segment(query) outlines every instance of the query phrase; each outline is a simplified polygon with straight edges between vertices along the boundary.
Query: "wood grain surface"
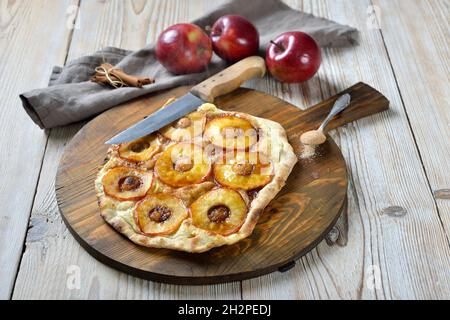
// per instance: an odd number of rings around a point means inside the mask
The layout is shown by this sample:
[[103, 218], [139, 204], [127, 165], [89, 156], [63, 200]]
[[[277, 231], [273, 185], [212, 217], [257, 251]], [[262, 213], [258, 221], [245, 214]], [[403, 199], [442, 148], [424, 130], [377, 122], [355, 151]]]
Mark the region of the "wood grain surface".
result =
[[[302, 108], [309, 106], [342, 90], [350, 84], [360, 80], [369, 83], [386, 95], [391, 102], [389, 111], [353, 123], [330, 133], [341, 149], [347, 164], [349, 174], [348, 213], [339, 220], [326, 240], [308, 254], [287, 274], [272, 274], [242, 282], [243, 299], [444, 299], [450, 295], [450, 283], [444, 279], [450, 278], [450, 250], [448, 240], [429, 186], [427, 175], [430, 171], [424, 169], [420, 155], [423, 151], [414, 141], [414, 131], [409, 124], [412, 103], [417, 104], [417, 100], [411, 99], [405, 104], [396, 85], [396, 78], [389, 55], [396, 54], [399, 61], [410, 49], [403, 47], [394, 53], [391, 43], [384, 42], [383, 36], [388, 32], [393, 42], [402, 38], [404, 34], [388, 26], [388, 20], [402, 26], [409, 37], [413, 38], [416, 33], [408, 30], [422, 30], [422, 20], [427, 19], [428, 29], [433, 31], [429, 39], [441, 39], [439, 16], [433, 17], [429, 13], [437, 11], [421, 10], [424, 0], [396, 1], [410, 9], [391, 11], [382, 7], [391, 0], [383, 1], [378, 8], [369, 0], [354, 1], [313, 0], [309, 1], [289, 1], [288, 4], [300, 10], [355, 27], [360, 31], [358, 45], [347, 48], [331, 48], [323, 51], [323, 64], [317, 76], [306, 84], [285, 86], [269, 79], [265, 82], [251, 83], [254, 88], [276, 95]], [[420, 88], [424, 87], [423, 78], [416, 76], [414, 64], [400, 66], [406, 76], [401, 85]], [[428, 117], [420, 117], [423, 128], [436, 126], [432, 111]], [[437, 168], [432, 173], [449, 184], [449, 175]], [[408, 212], [403, 215], [387, 215], [383, 212], [400, 209]], [[409, 19], [408, 10], [414, 11], [421, 19]], [[435, 162], [446, 160], [437, 152]], [[449, 216], [450, 211], [443, 206], [443, 216]], [[410, 42], [421, 46], [421, 40], [416, 38]], [[443, 139], [439, 142], [450, 146], [450, 139]], [[448, 57], [448, 53], [440, 56], [440, 61]], [[409, 20], [408, 27], [404, 27], [403, 20]], [[429, 90], [430, 96], [436, 97], [434, 90]], [[417, 61], [429, 60], [422, 55]], [[427, 142], [432, 146], [432, 138], [428, 137]], [[425, 84], [433, 88], [433, 81]], [[441, 8], [445, 1], [438, 1]], [[449, 104], [440, 105], [444, 110]], [[396, 41], [396, 46], [405, 42]]]
[[[407, 1], [397, 0], [374, 0], [374, 4], [380, 9], [380, 23], [386, 43], [389, 48], [389, 54], [396, 77], [396, 82], [403, 102], [408, 115], [408, 120], [412, 130], [415, 142], [420, 152], [420, 156], [426, 171], [429, 187], [434, 197], [439, 217], [446, 231], [447, 240], [450, 245], [450, 214], [450, 204], [448, 200], [450, 181], [450, 163], [448, 159], [450, 154], [450, 41], [450, 5], [449, 1], [420, 0], [411, 5]], [[401, 15], [393, 15], [388, 12], [401, 12]]]
[[[83, 124], [41, 132], [23, 111], [17, 98], [19, 93], [46, 85], [52, 67], [110, 45], [135, 50], [155, 41], [159, 33], [171, 24], [193, 20], [224, 1], [198, 0], [147, 0], [73, 1], [43, 0], [42, 2], [0, 1], [2, 58], [0, 64], [3, 75], [0, 90], [2, 105], [0, 115], [3, 131], [0, 169], [5, 181], [15, 181], [1, 185], [0, 237], [1, 241], [0, 298], [29, 299], [332, 299], [401, 299], [448, 298], [450, 294], [450, 254], [448, 224], [450, 213], [448, 194], [450, 187], [447, 156], [450, 144], [447, 133], [448, 103], [445, 97], [448, 90], [448, 0], [363, 0], [347, 1], [325, 0], [282, 0], [293, 8], [358, 28], [361, 34], [357, 46], [323, 49], [323, 64], [316, 77], [303, 84], [282, 84], [269, 77], [248, 82], [246, 86], [277, 96], [304, 110], [359, 81], [369, 83], [384, 93], [391, 100], [391, 110], [340, 128], [329, 133], [340, 147], [347, 164], [349, 176], [348, 213], [341, 217], [325, 239], [286, 273], [275, 273], [242, 282], [203, 286], [185, 286], [169, 285], [138, 279], [101, 264], [78, 245], [61, 220], [55, 199], [54, 180], [59, 160], [67, 143]], [[73, 270], [79, 270], [80, 283], [78, 287], [67, 286]], [[74, 31], [64, 27], [73, 14], [77, 22]], [[18, 158], [26, 158], [27, 162], [18, 162]], [[380, 278], [372, 277], [375, 270]]]
[[[45, 150], [47, 134], [34, 125], [30, 125], [30, 119], [21, 106], [18, 97], [19, 93], [47, 85], [53, 63], [63, 63], [66, 53], [65, 47], [69, 39], [70, 30], [63, 27], [66, 22], [65, 11], [74, 1], [65, 0], [55, 3], [45, 3], [16, 1], [0, 1], [0, 59], [1, 63], [0, 94], [1, 98], [0, 131], [1, 158], [0, 173], [4, 182], [0, 186], [0, 299], [5, 299], [9, 297], [15, 282], [15, 275], [20, 264], [31, 207], [40, 173], [41, 163]], [[17, 159], [33, 159], [24, 165]], [[30, 33], [31, 28], [40, 30], [39, 34]], [[39, 62], [28, 57], [40, 57]], [[51, 10], [54, 14], [48, 15]]]
[[[148, 279], [177, 284], [205, 284], [226, 282], [246, 279], [277, 270], [286, 270], [297, 259], [315, 246], [329, 231], [339, 216], [345, 203], [347, 188], [347, 176], [345, 163], [338, 148], [331, 139], [317, 150], [317, 155], [311, 158], [301, 158], [291, 174], [284, 188], [262, 213], [262, 217], [251, 236], [234, 245], [217, 248], [202, 254], [196, 254], [140, 247], [125, 239], [104, 222], [100, 216], [94, 185], [96, 173], [105, 156], [108, 146], [103, 143], [109, 138], [160, 108], [171, 97], [178, 97], [187, 92], [188, 88], [180, 88], [158, 95], [154, 95], [128, 103], [104, 113], [87, 124], [73, 139], [67, 147], [61, 160], [56, 179], [56, 192], [58, 204], [65, 222], [76, 238], [89, 252], [101, 261], [128, 273]], [[300, 155], [302, 148], [299, 137], [303, 132], [317, 127], [329, 111], [337, 97], [332, 98], [304, 112], [278, 98], [249, 89], [239, 89], [216, 100], [218, 107], [224, 110], [243, 112], [275, 121], [283, 125], [296, 154]], [[336, 127], [371, 114], [386, 110], [389, 104], [386, 98], [365, 84], [360, 83], [347, 90], [354, 102], [340, 115], [330, 122], [330, 128]]]

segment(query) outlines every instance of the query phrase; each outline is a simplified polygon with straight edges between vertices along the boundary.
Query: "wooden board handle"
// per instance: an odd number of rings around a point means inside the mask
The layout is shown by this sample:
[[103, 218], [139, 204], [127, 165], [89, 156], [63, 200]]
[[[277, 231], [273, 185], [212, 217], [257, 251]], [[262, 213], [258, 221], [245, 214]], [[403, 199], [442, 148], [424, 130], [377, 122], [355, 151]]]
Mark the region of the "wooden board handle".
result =
[[319, 126], [329, 113], [335, 101], [341, 96], [346, 93], [351, 94], [351, 101], [349, 106], [343, 111], [332, 119], [326, 127], [326, 132], [351, 122], [389, 109], [389, 100], [382, 94], [375, 89], [365, 83], [359, 82], [353, 86], [326, 100], [304, 111], [300, 118], [304, 123], [302, 126], [306, 131], [319, 128]]
[[255, 77], [263, 77], [266, 71], [265, 63], [264, 59], [258, 56], [250, 56], [234, 64], [215, 75], [202, 82], [191, 89], [191, 92], [205, 101], [212, 103], [216, 97], [229, 93], [240, 87], [242, 83]]

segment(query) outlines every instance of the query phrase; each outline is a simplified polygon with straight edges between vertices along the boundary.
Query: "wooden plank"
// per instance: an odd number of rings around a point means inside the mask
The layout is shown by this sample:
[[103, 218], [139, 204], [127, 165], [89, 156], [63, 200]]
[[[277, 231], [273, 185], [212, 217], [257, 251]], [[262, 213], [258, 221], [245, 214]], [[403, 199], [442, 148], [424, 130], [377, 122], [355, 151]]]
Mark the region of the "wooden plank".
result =
[[[364, 80], [376, 85], [390, 97], [395, 107], [392, 113], [359, 122], [339, 131], [334, 136], [339, 141], [353, 174], [349, 215], [339, 223], [340, 231], [336, 241], [336, 231], [330, 235], [331, 248], [325, 243], [301, 261], [295, 269], [284, 275], [276, 274], [244, 283], [244, 297], [300, 298], [417, 297], [441, 297], [448, 292], [448, 254], [442, 251], [443, 235], [436, 226], [435, 212], [427, 190], [422, 186], [425, 180], [423, 171], [416, 169], [419, 160], [413, 149], [398, 93], [392, 87], [392, 78], [378, 32], [365, 29], [367, 2], [359, 3], [350, 9], [347, 3], [288, 1], [291, 5], [362, 28], [364, 38], [360, 48], [329, 50], [319, 77], [305, 85], [291, 86], [282, 85], [270, 79], [259, 82], [252, 82], [247, 85], [274, 94], [300, 105], [311, 105], [358, 80]], [[33, 218], [44, 212], [44, 224], [37, 222], [33, 224], [41, 227], [29, 232], [25, 254], [14, 297], [74, 297], [117, 297], [137, 299], [141, 298], [234, 297], [239, 295], [238, 286], [190, 287], [168, 286], [139, 280], [106, 268], [100, 269], [99, 264], [77, 246], [60, 221], [55, 204], [52, 185], [58, 159], [63, 145], [77, 129], [69, 128], [53, 134], [49, 144], [41, 182], [33, 211]], [[367, 267], [373, 261], [382, 261], [382, 289], [371, 291], [367, 286]], [[71, 271], [70, 265], [81, 266], [82, 290], [69, 290], [65, 284], [68, 279], [66, 271]], [[78, 51], [89, 52], [103, 45], [121, 44], [120, 38], [110, 42], [108, 36], [116, 37], [116, 33], [104, 31], [91, 36], [99, 38], [94, 47]], [[400, 204], [408, 210], [403, 218], [377, 214], [393, 204]], [[91, 24], [111, 27], [102, 11], [99, 15], [104, 19]], [[399, 132], [405, 146], [390, 145]], [[166, 21], [167, 17], [156, 11], [154, 16]], [[379, 150], [383, 150], [391, 157], [379, 157]], [[161, 22], [151, 28], [162, 29]], [[54, 218], [47, 223], [45, 215]], [[407, 165], [399, 161], [408, 159]], [[324, 4], [331, 6], [326, 11]], [[166, 10], [166, 15], [175, 14]], [[399, 171], [393, 171], [394, 164]]]
[[[54, 179], [58, 163], [66, 144], [81, 126], [75, 125], [51, 131], [31, 218], [31, 227], [27, 235], [26, 246], [17, 280], [13, 298], [18, 299], [84, 298], [107, 299], [155, 299], [168, 298], [181, 299], [185, 298], [200, 299], [240, 299], [240, 283], [211, 286], [176, 286], [159, 284], [138, 279], [116, 271], [98, 262], [82, 249], [68, 232], [62, 221], [57, 208], [54, 190]], [[154, 40], [164, 28], [176, 22], [192, 20], [208, 9], [208, 1], [187, 2], [182, 0], [173, 1], [139, 1], [127, 2], [117, 1], [83, 1], [80, 8], [79, 21], [79, 29], [75, 30], [69, 53], [69, 60], [91, 52], [103, 47], [111, 45], [129, 49], [137, 49], [144, 46], [150, 40]], [[79, 274], [79, 288], [75, 277]]]
[[[341, 299], [448, 298], [450, 291], [449, 275], [450, 251], [408, 122], [379, 30], [367, 28], [367, 11], [371, 3], [366, 0], [356, 1], [306, 0], [302, 1], [287, 1], [291, 6], [359, 28], [361, 32], [360, 45], [351, 48], [333, 49], [324, 51], [324, 62], [319, 74], [314, 80], [302, 85], [285, 85], [275, 84], [270, 80], [255, 86], [259, 89], [275, 93], [302, 107], [312, 104], [358, 81], [363, 81], [375, 86], [391, 100], [391, 111], [356, 122], [334, 132], [333, 136], [340, 144], [348, 165], [350, 176], [349, 211], [330, 234], [327, 241], [323, 241], [317, 248], [298, 262], [296, 267], [285, 274], [273, 274], [253, 280], [243, 282], [243, 299], [260, 298], [285, 299]], [[373, 287], [373, 271], [380, 276]]]
[[[2, 76], [0, 80], [0, 99], [2, 103], [0, 115], [0, 143], [2, 147], [0, 173], [2, 178], [0, 191], [0, 299], [10, 298], [20, 260], [29, 217], [47, 139], [47, 133], [39, 129], [30, 119], [22, 107], [18, 95], [22, 92], [47, 85], [52, 65], [64, 62], [67, 45], [71, 30], [65, 27], [68, 17], [66, 11], [73, 2], [69, 0], [63, 1], [0, 1], [1, 14], [0, 33], [0, 69]], [[49, 15], [50, 10], [53, 14]]]
[[375, 0], [373, 4], [379, 7], [381, 29], [397, 80], [404, 104], [430, 185], [436, 200], [438, 209], [450, 243], [450, 175], [450, 138], [449, 134], [450, 122], [450, 50], [449, 46], [450, 30], [449, 20], [450, 12], [450, 3], [446, 0], [421, 0], [405, 1], [397, 0], [393, 1]]

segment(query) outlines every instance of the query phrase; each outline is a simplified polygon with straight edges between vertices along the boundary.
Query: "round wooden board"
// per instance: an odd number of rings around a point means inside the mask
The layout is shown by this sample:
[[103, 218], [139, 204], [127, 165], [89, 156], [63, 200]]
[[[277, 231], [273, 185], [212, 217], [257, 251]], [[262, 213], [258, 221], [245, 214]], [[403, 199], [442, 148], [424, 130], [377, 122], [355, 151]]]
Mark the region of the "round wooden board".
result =
[[[294, 261], [309, 251], [321, 241], [337, 220], [346, 202], [347, 180], [346, 164], [339, 149], [331, 138], [319, 149], [318, 155], [311, 159], [299, 159], [285, 186], [265, 210], [251, 236], [233, 245], [220, 247], [201, 254], [195, 254], [164, 249], [155, 249], [138, 246], [119, 234], [101, 218], [94, 188], [94, 182], [98, 167], [103, 163], [108, 147], [104, 142], [117, 133], [161, 107], [168, 98], [184, 94], [189, 89], [182, 87], [160, 94], [146, 97], [112, 109], [98, 116], [81, 129], [68, 145], [59, 165], [56, 180], [56, 195], [61, 214], [68, 228], [84, 248], [96, 258], [106, 264], [133, 275], [151, 280], [177, 284], [211, 284], [248, 279], [278, 270], [282, 271], [293, 265]], [[308, 114], [281, 99], [256, 91], [242, 88], [215, 101], [220, 109], [247, 113], [279, 122], [286, 130], [297, 155], [301, 153], [299, 135], [318, 123], [318, 119], [308, 119]]]

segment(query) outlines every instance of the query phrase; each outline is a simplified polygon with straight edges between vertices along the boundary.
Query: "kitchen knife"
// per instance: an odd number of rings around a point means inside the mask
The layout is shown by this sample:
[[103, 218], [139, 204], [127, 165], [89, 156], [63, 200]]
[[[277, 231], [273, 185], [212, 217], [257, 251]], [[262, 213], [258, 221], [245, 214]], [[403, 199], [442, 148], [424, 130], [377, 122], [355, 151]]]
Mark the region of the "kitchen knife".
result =
[[195, 86], [186, 94], [167, 106], [155, 112], [144, 119], [118, 134], [106, 142], [106, 144], [117, 144], [132, 141], [141, 137], [149, 134], [167, 125], [198, 108], [202, 104], [206, 102], [212, 103], [216, 97], [229, 93], [240, 87], [243, 82], [258, 76], [263, 77], [266, 71], [264, 59], [258, 56], [250, 56], [234, 64]]

